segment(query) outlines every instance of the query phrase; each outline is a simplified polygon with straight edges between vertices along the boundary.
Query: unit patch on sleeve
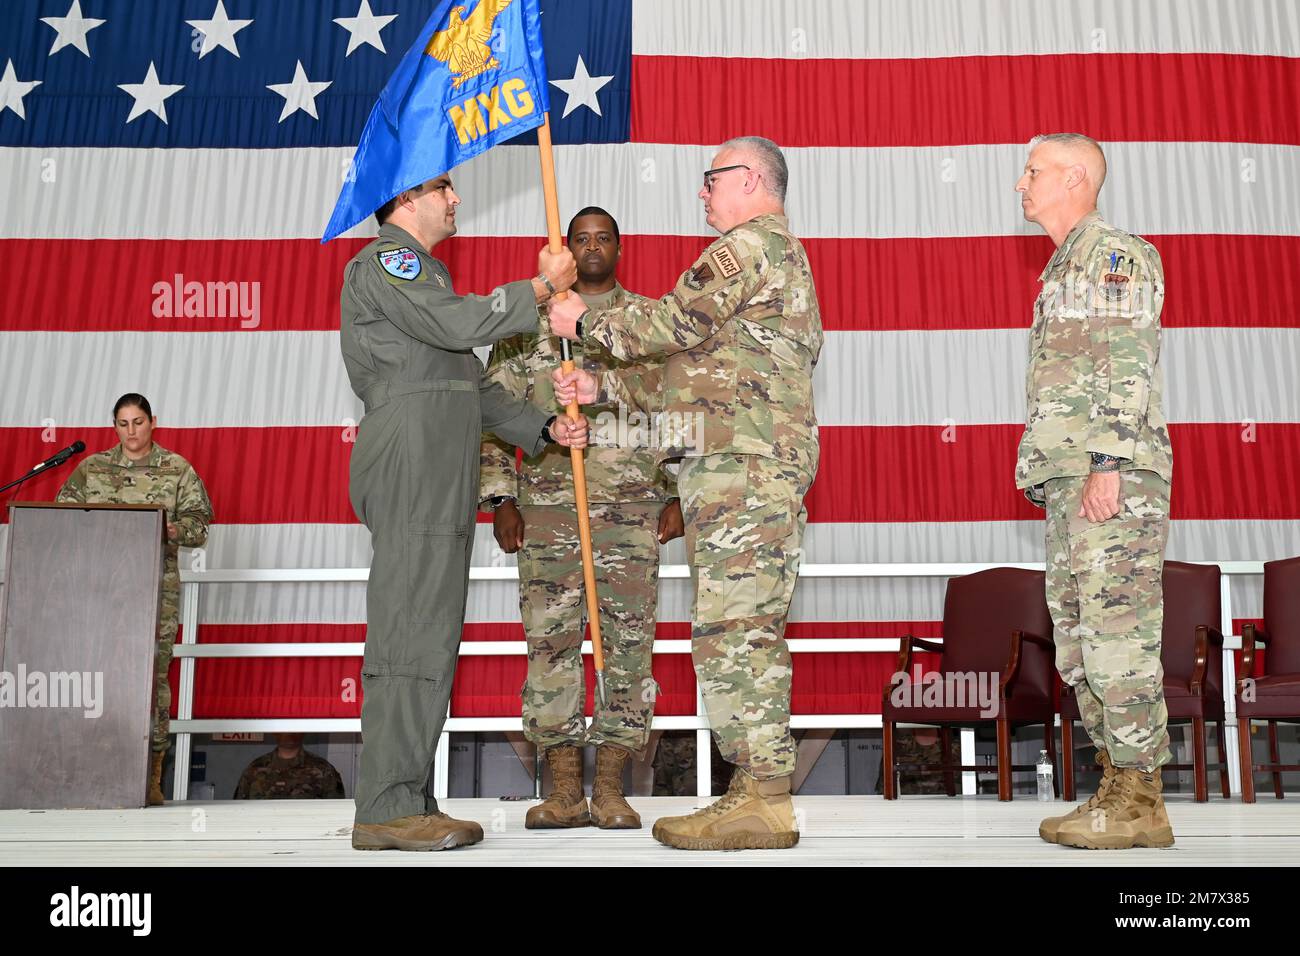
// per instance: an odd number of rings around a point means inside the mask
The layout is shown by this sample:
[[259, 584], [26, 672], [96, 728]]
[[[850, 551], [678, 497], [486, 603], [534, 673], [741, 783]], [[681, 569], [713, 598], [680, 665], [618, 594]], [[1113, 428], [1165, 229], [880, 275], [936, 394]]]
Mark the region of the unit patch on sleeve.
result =
[[407, 247], [402, 247], [397, 249], [378, 253], [377, 257], [380, 264], [386, 272], [397, 278], [407, 280], [413, 280], [420, 275], [422, 266], [418, 255], [411, 249]]

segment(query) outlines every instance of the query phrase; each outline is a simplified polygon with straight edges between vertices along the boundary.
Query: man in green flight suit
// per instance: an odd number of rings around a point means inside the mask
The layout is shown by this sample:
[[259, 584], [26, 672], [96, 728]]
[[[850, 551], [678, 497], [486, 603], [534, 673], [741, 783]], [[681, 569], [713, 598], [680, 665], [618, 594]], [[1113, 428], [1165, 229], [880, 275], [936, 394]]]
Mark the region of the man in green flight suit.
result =
[[482, 840], [481, 826], [441, 814], [425, 789], [449, 702], [463, 624], [478, 487], [480, 437], [485, 429], [535, 455], [553, 440], [569, 447], [585, 448], [588, 426], [534, 407], [487, 380], [473, 349], [539, 326], [538, 304], [574, 283], [577, 270], [570, 252], [540, 252], [538, 277], [505, 284], [486, 296], [455, 294], [445, 265], [431, 256], [433, 247], [456, 232], [455, 216], [460, 200], [445, 174], [399, 194], [376, 211], [380, 234], [345, 266], [341, 305], [341, 345], [350, 383], [366, 407], [350, 462], [350, 496], [354, 511], [371, 532], [374, 553], [367, 592], [367, 635], [363, 666], [362, 751], [355, 794], [354, 849], [442, 850]]

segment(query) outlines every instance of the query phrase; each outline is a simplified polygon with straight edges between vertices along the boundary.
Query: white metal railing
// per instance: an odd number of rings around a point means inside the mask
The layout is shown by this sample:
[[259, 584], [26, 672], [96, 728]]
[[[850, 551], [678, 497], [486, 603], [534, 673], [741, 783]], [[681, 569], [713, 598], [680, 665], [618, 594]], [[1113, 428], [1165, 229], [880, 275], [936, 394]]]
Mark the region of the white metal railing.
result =
[[[193, 733], [284, 732], [360, 732], [360, 719], [193, 719], [195, 661], [200, 658], [314, 657], [363, 656], [364, 643], [279, 643], [197, 644], [201, 588], [213, 584], [366, 582], [370, 571], [366, 568], [323, 569], [307, 568], [182, 571], [181, 638], [174, 651], [181, 662], [177, 718], [171, 726], [176, 735], [176, 768], [189, 767]], [[804, 565], [800, 578], [894, 578], [953, 577], [1001, 566], [1043, 571], [1044, 563], [971, 563], [855, 564]], [[435, 796], [446, 797], [448, 788], [448, 735], [453, 732], [499, 732], [520, 730], [519, 717], [463, 718], [448, 716], [437, 751], [434, 772]], [[708, 724], [698, 690], [695, 716], [654, 717], [652, 727], [657, 730], [690, 729], [696, 730], [698, 795], [707, 796], [711, 789]], [[1225, 650], [1240, 649], [1240, 638], [1232, 632], [1231, 578], [1263, 574], [1263, 562], [1200, 562], [1221, 568], [1221, 623]], [[788, 639], [792, 653], [861, 652], [898, 651], [899, 638], [804, 639]], [[1227, 652], [1223, 656], [1227, 758], [1231, 793], [1238, 793], [1240, 786], [1235, 708], [1235, 657]], [[882, 727], [880, 715], [849, 714], [843, 715], [792, 715], [791, 728], [861, 729]], [[526, 641], [462, 642], [461, 656], [521, 656], [527, 653]], [[472, 581], [517, 580], [516, 567], [473, 567], [469, 572]], [[655, 640], [653, 653], [690, 653], [690, 640]], [[974, 763], [974, 730], [961, 731], [962, 763]], [[179, 770], [174, 774], [173, 799], [182, 800], [188, 796], [188, 774]], [[688, 566], [673, 565], [660, 568], [660, 578], [689, 579]], [[975, 773], [963, 772], [962, 793], [975, 794]], [[583, 654], [591, 653], [590, 641], [583, 643]]]

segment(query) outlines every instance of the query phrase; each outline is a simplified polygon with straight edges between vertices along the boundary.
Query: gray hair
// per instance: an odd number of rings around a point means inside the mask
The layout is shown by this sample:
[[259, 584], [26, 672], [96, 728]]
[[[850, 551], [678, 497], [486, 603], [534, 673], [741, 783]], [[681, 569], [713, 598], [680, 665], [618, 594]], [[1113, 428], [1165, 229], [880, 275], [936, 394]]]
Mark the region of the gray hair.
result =
[[788, 182], [788, 167], [784, 156], [779, 146], [771, 140], [760, 136], [743, 136], [728, 140], [719, 147], [719, 152], [726, 150], [744, 151], [753, 154], [768, 191], [783, 203], [785, 200]]
[[1028, 145], [1029, 152], [1042, 143], [1054, 144], [1070, 150], [1075, 150], [1083, 148], [1095, 151], [1100, 163], [1098, 180], [1096, 186], [1100, 188], [1106, 176], [1107, 166], [1104, 152], [1100, 144], [1094, 139], [1084, 134], [1078, 133], [1053, 133], [1038, 135], [1032, 138]]

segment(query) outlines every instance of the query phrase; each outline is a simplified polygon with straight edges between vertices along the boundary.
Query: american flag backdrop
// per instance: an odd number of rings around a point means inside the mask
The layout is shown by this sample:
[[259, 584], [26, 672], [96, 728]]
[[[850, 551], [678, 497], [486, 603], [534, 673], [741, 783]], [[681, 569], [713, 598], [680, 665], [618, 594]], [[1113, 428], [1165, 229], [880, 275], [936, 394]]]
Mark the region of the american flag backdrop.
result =
[[[1266, 560], [1300, 553], [1300, 9], [1289, 0], [911, 0], [542, 0], [562, 216], [591, 203], [611, 210], [625, 233], [621, 282], [644, 295], [663, 295], [710, 238], [696, 194], [716, 144], [733, 135], [766, 134], [788, 149], [791, 224], [810, 252], [827, 334], [816, 383], [823, 465], [809, 500], [807, 563], [1042, 561], [1042, 516], [1013, 488], [1013, 465], [1024, 418], [1025, 334], [1050, 241], [1022, 218], [1013, 188], [1034, 133], [1080, 130], [1104, 142], [1111, 170], [1100, 203], [1107, 219], [1154, 242], [1166, 265], [1163, 359], [1176, 460], [1170, 558]], [[94, 451], [112, 446], [111, 403], [122, 392], [143, 391], [159, 417], [158, 443], [189, 458], [207, 484], [217, 516], [201, 563], [208, 568], [367, 567], [369, 539], [348, 506], [346, 472], [360, 406], [349, 389], [338, 347], [340, 269], [374, 230], [368, 222], [327, 246], [318, 241], [376, 94], [433, 9], [429, 0], [15, 0], [0, 7], [0, 479], [7, 480], [79, 437]], [[536, 149], [525, 136], [455, 170], [461, 234], [437, 249], [463, 292], [532, 274], [545, 231]], [[207, 587], [201, 641], [361, 641], [365, 589], [354, 583]], [[195, 717], [355, 716], [360, 705], [339, 700], [339, 679], [358, 675], [358, 659], [200, 660]], [[940, 634], [942, 580], [805, 580], [799, 585], [788, 634], [833, 638]], [[875, 713], [895, 655], [821, 655], [795, 660], [796, 713]], [[464, 716], [518, 715], [523, 659], [463, 659], [452, 712]], [[521, 638], [513, 581], [472, 585], [466, 639]], [[659, 658], [660, 714], [695, 713], [689, 657]], [[660, 636], [687, 637], [690, 595], [684, 581], [662, 584]], [[16, 498], [52, 499], [67, 469], [28, 483]], [[1259, 582], [1234, 585], [1238, 616], [1259, 616]], [[475, 563], [494, 564], [490, 523], [479, 523]], [[665, 560], [683, 563], [678, 541]]]

